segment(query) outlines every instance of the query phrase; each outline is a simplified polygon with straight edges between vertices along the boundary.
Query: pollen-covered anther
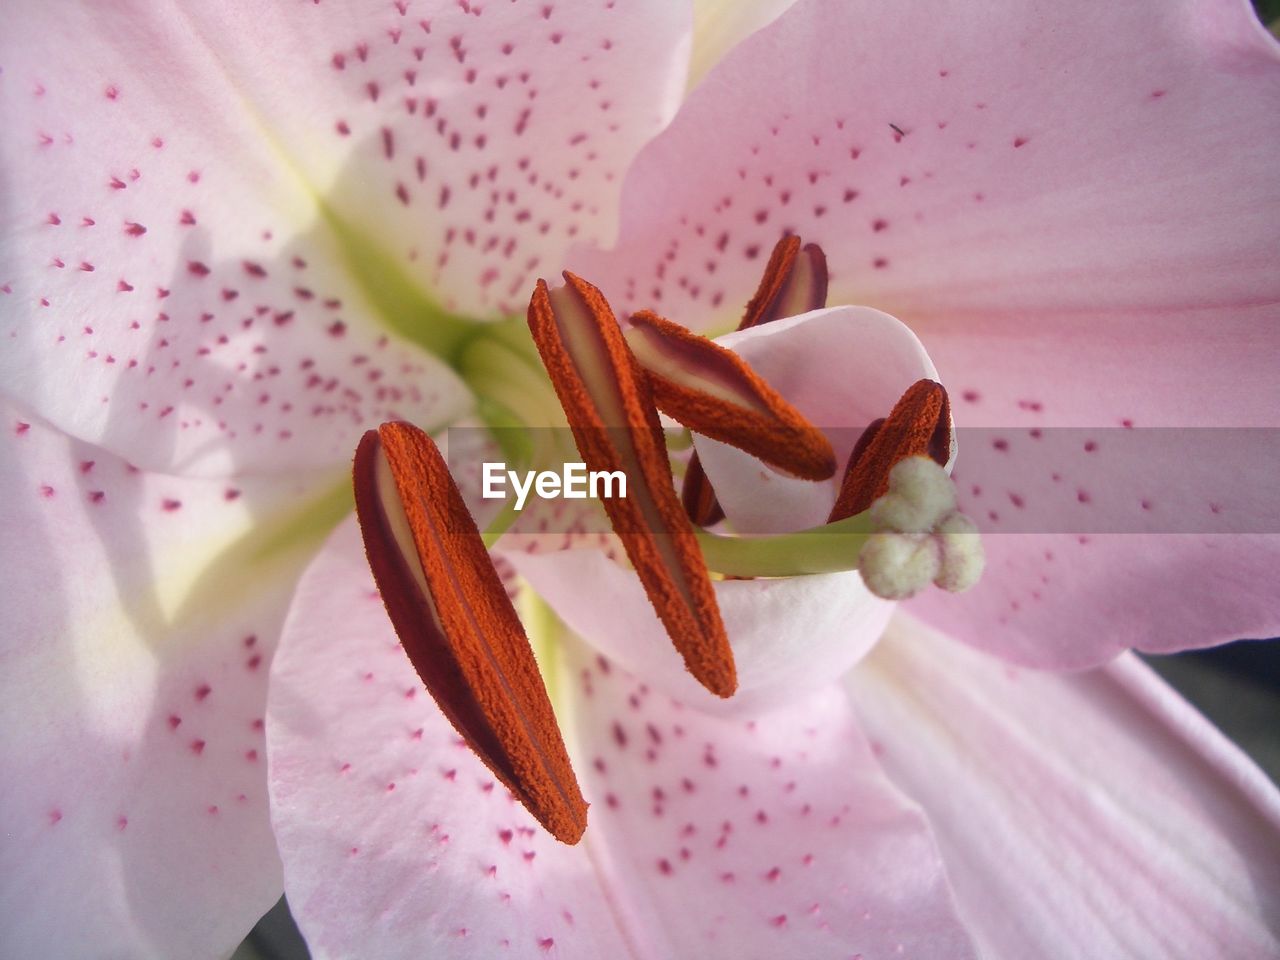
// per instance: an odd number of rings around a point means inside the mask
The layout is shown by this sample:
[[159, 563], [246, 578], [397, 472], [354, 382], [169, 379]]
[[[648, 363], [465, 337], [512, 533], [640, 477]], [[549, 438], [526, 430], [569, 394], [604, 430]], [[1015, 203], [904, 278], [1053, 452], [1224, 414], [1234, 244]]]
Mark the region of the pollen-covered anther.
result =
[[944, 467], [952, 456], [952, 433], [949, 398], [941, 384], [929, 379], [920, 379], [905, 391], [888, 416], [869, 425], [855, 446], [847, 465], [839, 494], [828, 519], [834, 522], [861, 513], [887, 492], [891, 470], [904, 459], [926, 455]]
[[585, 831], [587, 810], [529, 641], [470, 515], [438, 449], [427, 434], [407, 423], [388, 423], [366, 433], [357, 448], [353, 472], [356, 512], [371, 569], [396, 634], [429, 693], [474, 752], [549, 832], [564, 843], [575, 844]]
[[681, 500], [689, 519], [696, 525], [705, 528], [710, 527], [722, 520], [725, 515], [698, 456], [696, 450], [690, 457], [682, 487]]
[[[759, 285], [737, 327], [739, 331], [825, 307], [828, 290], [828, 273], [825, 255], [817, 244], [802, 245], [799, 236], [785, 235], [775, 245]], [[691, 519], [697, 526], [708, 527], [724, 518], [723, 510], [695, 452], [690, 461], [683, 485], [682, 500]]]
[[858, 555], [858, 568], [869, 591], [886, 600], [905, 600], [931, 583], [950, 592], [963, 592], [977, 583], [984, 566], [984, 554], [976, 525], [956, 508], [955, 490], [945, 471], [932, 460], [918, 456], [901, 461], [889, 472], [889, 490], [870, 507], [869, 518], [876, 532], [870, 536]]
[[825, 306], [828, 292], [828, 273], [825, 255], [817, 244], [802, 245], [800, 237], [788, 235], [780, 239], [774, 247], [758, 288], [748, 305], [738, 327], [741, 330], [819, 309]]
[[626, 473], [628, 496], [603, 500], [603, 506], [657, 614], [692, 675], [716, 696], [730, 697], [737, 686], [736, 669], [714, 591], [694, 530], [671, 484], [671, 469], [650, 383], [627, 344], [608, 303], [597, 288], [566, 271], [565, 285], [552, 290], [540, 279], [527, 311], [530, 331], [570, 425], [580, 454], [589, 469]]
[[646, 373], [658, 408], [696, 433], [731, 444], [789, 474], [809, 480], [827, 480], [836, 470], [835, 454], [827, 437], [760, 377], [737, 354], [646, 309], [631, 315], [625, 341]]

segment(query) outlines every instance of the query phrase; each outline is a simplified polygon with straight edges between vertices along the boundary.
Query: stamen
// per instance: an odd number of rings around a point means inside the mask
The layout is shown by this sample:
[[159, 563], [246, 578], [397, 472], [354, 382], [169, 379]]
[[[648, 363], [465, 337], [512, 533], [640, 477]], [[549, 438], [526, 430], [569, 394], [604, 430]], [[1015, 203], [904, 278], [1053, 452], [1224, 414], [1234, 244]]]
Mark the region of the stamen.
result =
[[[749, 303], [737, 328], [741, 330], [825, 307], [828, 290], [828, 274], [825, 256], [819, 245], [809, 244], [801, 248], [800, 239], [792, 234], [780, 239], [774, 247], [757, 291]], [[691, 458], [682, 493], [682, 500], [689, 511], [691, 504], [703, 504], [702, 512], [689, 514], [694, 523], [704, 527], [723, 519], [724, 514], [695, 450]]]
[[756, 294], [748, 304], [738, 328], [740, 330], [818, 309], [826, 305], [828, 286], [828, 275], [825, 255], [817, 244], [807, 244], [802, 249], [800, 239], [792, 234], [784, 237], [775, 245]]
[[681, 499], [687, 515], [694, 525], [701, 527], [710, 527], [724, 518], [725, 514], [695, 450], [692, 454], [688, 463], [682, 489]]
[[833, 448], [825, 436], [774, 390], [735, 353], [647, 310], [630, 316], [631, 329], [626, 334], [627, 343], [649, 377], [657, 407], [695, 432], [733, 445], [770, 464], [803, 479], [824, 480], [833, 475], [836, 466]]
[[531, 648], [506, 591], [482, 543], [475, 524], [434, 442], [422, 431], [406, 423], [388, 423], [364, 435], [357, 449], [353, 470], [356, 510], [369, 562], [394, 629], [425, 686], [473, 751], [552, 835], [568, 845], [578, 842], [586, 827], [586, 807]]
[[838, 498], [829, 515], [829, 522], [855, 515], [865, 510], [888, 489], [890, 472], [898, 462], [912, 456], [928, 456], [944, 467], [949, 457], [950, 435], [950, 416], [949, 399], [943, 385], [923, 378], [914, 384], [903, 394], [887, 418], [869, 426], [857, 443], [847, 466]]
[[733, 657], [697, 540], [671, 484], [671, 470], [649, 382], [632, 355], [609, 306], [598, 289], [566, 271], [566, 286], [551, 290], [540, 280], [527, 311], [530, 330], [570, 423], [581, 456], [591, 470], [624, 471], [628, 478], [628, 496], [601, 501], [654, 607], [693, 676], [720, 697], [729, 697], [738, 686]]

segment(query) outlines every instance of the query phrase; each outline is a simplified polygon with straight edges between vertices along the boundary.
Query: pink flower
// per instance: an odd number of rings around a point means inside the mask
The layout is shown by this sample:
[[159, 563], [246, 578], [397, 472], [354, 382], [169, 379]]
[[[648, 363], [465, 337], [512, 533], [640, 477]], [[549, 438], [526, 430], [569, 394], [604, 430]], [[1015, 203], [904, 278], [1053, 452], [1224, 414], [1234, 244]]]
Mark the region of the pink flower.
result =
[[[649, 306], [701, 330], [731, 327], [774, 239], [788, 228], [824, 245], [833, 268], [832, 303], [862, 303], [741, 335], [734, 347], [824, 427], [859, 402], [876, 411], [936, 362], [963, 426], [997, 426], [1024, 504], [1038, 465], [1029, 432], [1055, 426], [1275, 426], [1273, 241], [1276, 49], [1241, 4], [1204, 1], [1170, 9], [1006, 7], [941, 16], [925, 3], [883, 9], [807, 0], [739, 48], [689, 96], [672, 125], [631, 161], [670, 117], [680, 97], [683, 23], [663, 5], [380, 5], [355, 16], [321, 6], [158, 13], [146, 7], [13, 17], [4, 46], [6, 236], [0, 262], [8, 329], [3, 513], [10, 605], [5, 692], [22, 732], [7, 740], [4, 923], [24, 953], [182, 956], [224, 953], [281, 889], [266, 793], [293, 908], [316, 956], [1266, 956], [1274, 954], [1280, 804], [1255, 768], [1121, 649], [1177, 649], [1275, 630], [1273, 535], [987, 536], [988, 577], [966, 598], [926, 595], [899, 610], [862, 592], [855, 573], [719, 584], [743, 689], [718, 712], [684, 674], [632, 578], [584, 550], [519, 564], [573, 632], [541, 623], [543, 666], [592, 813], [584, 843], [566, 848], [540, 832], [453, 735], [411, 671], [378, 603], [347, 509], [347, 461], [362, 429], [394, 416], [437, 427], [466, 415], [473, 396], [521, 400], [470, 322], [522, 312], [534, 279], [569, 263], [625, 310]], [[1244, 478], [1208, 469], [1184, 484], [1162, 474], [1142, 480], [1194, 507], [1266, 519]], [[752, 478], [704, 446], [729, 517], [748, 529]], [[1081, 447], [1059, 482], [1106, 475]], [[1066, 677], [1027, 668], [1097, 668]], [[970, 487], [965, 509], [990, 509]]]

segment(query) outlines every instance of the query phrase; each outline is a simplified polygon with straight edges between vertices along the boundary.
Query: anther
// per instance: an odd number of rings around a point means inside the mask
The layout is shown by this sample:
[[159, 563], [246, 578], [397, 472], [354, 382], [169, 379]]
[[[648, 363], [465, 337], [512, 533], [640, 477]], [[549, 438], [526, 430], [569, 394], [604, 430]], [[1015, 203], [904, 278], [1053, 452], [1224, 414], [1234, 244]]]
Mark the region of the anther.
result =
[[779, 239], [773, 250], [756, 293], [749, 302], [737, 329], [741, 330], [787, 317], [794, 316], [825, 307], [828, 290], [828, 272], [824, 253], [817, 244], [801, 245], [800, 239], [792, 234]]
[[647, 310], [632, 315], [626, 339], [636, 358], [648, 375], [657, 407], [693, 431], [737, 447], [779, 469], [807, 480], [828, 479], [836, 469], [834, 450], [825, 436], [749, 367], [737, 354]]
[[690, 520], [699, 527], [709, 527], [723, 519], [725, 515], [695, 450], [689, 459], [681, 492], [681, 501]]
[[728, 698], [738, 685], [733, 657], [698, 542], [671, 484], [671, 469], [648, 378], [636, 362], [604, 297], [595, 287], [566, 271], [566, 286], [551, 290], [540, 280], [529, 305], [529, 328], [574, 434], [580, 455], [590, 470], [624, 471], [628, 478], [628, 497], [603, 500], [603, 505], [653, 606], [690, 672], [712, 693]]
[[886, 418], [869, 426], [856, 445], [847, 467], [836, 502], [829, 515], [829, 522], [852, 516], [865, 510], [888, 489], [890, 472], [898, 462], [908, 457], [927, 456], [943, 467], [949, 460], [951, 428], [949, 400], [943, 385], [923, 378], [907, 389]]
[[[825, 306], [828, 292], [828, 273], [825, 255], [817, 244], [801, 245], [800, 238], [787, 234], [776, 243], [755, 294], [749, 302], [736, 330], [742, 330], [787, 317], [819, 309]], [[682, 499], [694, 523], [706, 527], [723, 518], [724, 514], [696, 451], [691, 456], [682, 491]]]
[[364, 435], [356, 451], [353, 473], [357, 516], [370, 565], [392, 624], [413, 666], [447, 718], [481, 760], [551, 834], [566, 844], [577, 843], [586, 827], [586, 808], [531, 648], [510, 599], [484, 547], [475, 524], [434, 442], [422, 431], [406, 423], [388, 423]]

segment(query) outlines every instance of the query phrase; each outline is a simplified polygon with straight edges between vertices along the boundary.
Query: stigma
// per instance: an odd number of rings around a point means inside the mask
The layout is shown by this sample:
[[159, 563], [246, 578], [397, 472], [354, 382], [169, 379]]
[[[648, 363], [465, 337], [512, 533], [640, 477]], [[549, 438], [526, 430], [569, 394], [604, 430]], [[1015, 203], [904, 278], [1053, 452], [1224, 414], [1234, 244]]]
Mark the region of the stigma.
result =
[[942, 467], [928, 457], [911, 456], [897, 462], [889, 473], [886, 493], [872, 503], [867, 515], [873, 532], [858, 553], [857, 568], [871, 593], [888, 600], [906, 600], [932, 583], [949, 592], [964, 592], [976, 584], [985, 564], [980, 537], [972, 520], [956, 509], [955, 489]]

